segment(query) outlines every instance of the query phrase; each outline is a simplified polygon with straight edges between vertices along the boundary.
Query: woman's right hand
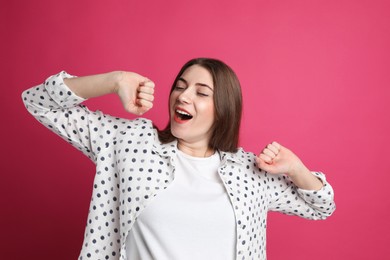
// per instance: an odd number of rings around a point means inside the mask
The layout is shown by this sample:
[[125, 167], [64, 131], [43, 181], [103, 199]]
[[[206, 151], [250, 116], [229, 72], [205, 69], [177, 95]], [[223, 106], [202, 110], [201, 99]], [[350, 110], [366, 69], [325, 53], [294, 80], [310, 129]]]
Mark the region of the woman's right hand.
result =
[[141, 115], [143, 114], [153, 107], [154, 95], [154, 88], [155, 84], [151, 80], [136, 73], [130, 72], [125, 72], [123, 71], [119, 73], [115, 87], [115, 91], [120, 99], [122, 104], [126, 111], [136, 115]]

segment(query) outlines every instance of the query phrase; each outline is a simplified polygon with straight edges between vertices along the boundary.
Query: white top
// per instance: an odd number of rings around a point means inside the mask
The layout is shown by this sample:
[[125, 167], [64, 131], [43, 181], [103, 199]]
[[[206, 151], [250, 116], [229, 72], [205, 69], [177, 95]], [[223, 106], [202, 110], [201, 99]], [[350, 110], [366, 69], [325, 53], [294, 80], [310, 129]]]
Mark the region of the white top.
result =
[[139, 259], [145, 260], [150, 259], [215, 259], [227, 260], [235, 258], [236, 233], [234, 212], [227, 193], [217, 171], [220, 164], [220, 158], [218, 152], [207, 158], [192, 157], [179, 151], [176, 160], [176, 169], [174, 182], [170, 186], [151, 202], [149, 207], [142, 212], [135, 223], [127, 238], [127, 258], [132, 260]]

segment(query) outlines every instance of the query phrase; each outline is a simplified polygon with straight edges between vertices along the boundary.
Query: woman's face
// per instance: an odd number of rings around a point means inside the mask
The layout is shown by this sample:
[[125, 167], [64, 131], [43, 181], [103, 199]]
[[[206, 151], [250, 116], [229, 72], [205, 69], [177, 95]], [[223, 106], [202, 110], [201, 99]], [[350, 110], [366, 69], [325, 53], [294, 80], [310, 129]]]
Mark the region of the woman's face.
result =
[[181, 142], [200, 145], [208, 147], [208, 145], [211, 133], [211, 128], [214, 122], [214, 107], [213, 94], [214, 88], [212, 76], [208, 71], [208, 70], [198, 65], [193, 65], [185, 70], [176, 84], [170, 98], [170, 102], [171, 130], [173, 135]]

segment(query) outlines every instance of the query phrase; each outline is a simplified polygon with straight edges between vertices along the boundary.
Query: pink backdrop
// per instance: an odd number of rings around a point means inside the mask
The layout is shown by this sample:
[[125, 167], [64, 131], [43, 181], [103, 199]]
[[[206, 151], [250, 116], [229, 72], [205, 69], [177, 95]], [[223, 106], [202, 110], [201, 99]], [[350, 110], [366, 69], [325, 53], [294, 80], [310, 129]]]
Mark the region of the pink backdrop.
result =
[[[168, 89], [180, 66], [189, 59], [200, 55], [223, 59], [236, 71], [242, 83], [244, 95], [244, 119], [242, 127], [241, 144], [245, 149], [257, 152], [270, 141], [276, 140], [295, 151], [311, 169], [324, 171], [335, 189], [337, 209], [333, 216], [326, 221], [310, 221], [274, 213], [270, 214], [268, 226], [268, 259], [384, 259], [390, 255], [390, 224], [389, 175], [390, 93], [390, 2], [377, 0], [279, 1], [214, 1], [208, 0], [186, 1], [181, 0], [163, 1], [91, 1], [62, 1], [39, 0], [35, 1], [8, 1], [0, 7], [2, 100], [0, 104], [2, 116], [1, 137], [1, 214], [0, 251], [3, 259], [76, 259], [81, 246], [92, 187], [94, 165], [79, 152], [38, 124], [25, 110], [20, 97], [22, 90], [42, 82], [47, 76], [63, 70], [76, 75], [83, 75], [121, 69], [139, 72], [155, 81], [157, 90], [155, 108], [145, 116], [162, 126], [166, 124]], [[115, 95], [87, 102], [92, 109], [98, 108], [108, 113], [124, 117], [133, 117], [124, 112]]]

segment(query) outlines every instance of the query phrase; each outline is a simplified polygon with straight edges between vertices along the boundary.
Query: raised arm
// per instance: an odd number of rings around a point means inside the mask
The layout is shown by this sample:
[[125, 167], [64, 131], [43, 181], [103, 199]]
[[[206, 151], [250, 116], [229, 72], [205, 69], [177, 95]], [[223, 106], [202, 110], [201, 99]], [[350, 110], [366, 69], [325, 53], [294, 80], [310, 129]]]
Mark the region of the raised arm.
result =
[[276, 142], [274, 142], [266, 146], [256, 159], [258, 167], [266, 172], [272, 182], [275, 182], [274, 185], [275, 190], [269, 193], [270, 199], [269, 210], [283, 212], [281, 213], [296, 215], [310, 219], [324, 219], [332, 214], [335, 209], [334, 194], [332, 187], [326, 180], [325, 176], [321, 173], [317, 172], [311, 172], [294, 153]]
[[23, 101], [28, 111], [41, 123], [81, 151], [93, 160], [96, 160], [96, 149], [100, 150], [99, 143], [103, 140], [99, 137], [104, 135], [108, 140], [113, 137], [115, 131], [120, 131], [120, 126], [131, 123], [126, 120], [110, 116], [98, 111], [93, 112], [81, 104], [85, 99], [100, 96], [111, 93], [117, 93], [127, 111], [139, 115], [144, 113], [152, 107], [154, 88], [154, 83], [147, 79], [135, 73], [127, 72], [113, 72], [83, 77], [73, 77], [65, 72], [61, 72], [48, 78], [44, 83], [24, 91], [22, 95]]
[[153, 107], [154, 93], [154, 83], [145, 77], [132, 72], [117, 71], [107, 73], [81, 77], [68, 78], [64, 79], [64, 83], [78, 96], [87, 99], [113, 93], [117, 93], [126, 111], [137, 115], [141, 115]]

